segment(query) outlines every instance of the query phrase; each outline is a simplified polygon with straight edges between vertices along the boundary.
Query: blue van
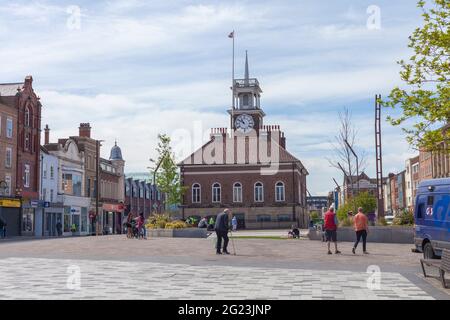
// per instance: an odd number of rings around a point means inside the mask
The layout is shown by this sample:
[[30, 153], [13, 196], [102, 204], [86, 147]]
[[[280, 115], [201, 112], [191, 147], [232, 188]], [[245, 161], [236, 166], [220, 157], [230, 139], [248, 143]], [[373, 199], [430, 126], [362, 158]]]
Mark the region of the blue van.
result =
[[450, 178], [427, 180], [420, 183], [417, 192], [415, 208], [415, 246], [418, 251], [423, 252], [424, 258], [429, 259], [440, 258], [443, 249], [450, 249]]

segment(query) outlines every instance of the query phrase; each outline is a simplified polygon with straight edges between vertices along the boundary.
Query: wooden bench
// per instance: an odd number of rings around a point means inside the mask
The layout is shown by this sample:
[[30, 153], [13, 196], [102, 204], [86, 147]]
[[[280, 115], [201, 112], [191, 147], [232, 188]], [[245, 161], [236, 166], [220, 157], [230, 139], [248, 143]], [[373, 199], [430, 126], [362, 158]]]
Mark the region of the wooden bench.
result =
[[443, 248], [441, 260], [431, 259], [422, 259], [420, 260], [424, 276], [424, 277], [428, 277], [427, 276], [424, 265], [432, 267], [438, 268], [440, 277], [440, 279], [444, 288], [447, 288], [445, 278], [445, 272], [450, 273], [450, 250], [444, 249]]

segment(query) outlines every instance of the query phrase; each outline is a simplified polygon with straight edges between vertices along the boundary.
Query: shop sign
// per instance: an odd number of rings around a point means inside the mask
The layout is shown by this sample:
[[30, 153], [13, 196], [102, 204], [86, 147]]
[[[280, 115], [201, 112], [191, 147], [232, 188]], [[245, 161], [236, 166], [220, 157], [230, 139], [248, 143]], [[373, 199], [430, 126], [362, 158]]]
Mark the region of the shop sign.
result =
[[34, 208], [37, 208], [39, 205], [39, 201], [37, 200], [31, 200], [30, 202], [30, 206]]
[[124, 205], [122, 204], [112, 204], [104, 203], [102, 207], [103, 210], [111, 212], [120, 212], [124, 210]]
[[21, 206], [21, 201], [17, 199], [1, 199], [0, 202], [0, 206], [3, 207], [20, 208]]
[[77, 207], [71, 207], [71, 214], [81, 214], [81, 209]]

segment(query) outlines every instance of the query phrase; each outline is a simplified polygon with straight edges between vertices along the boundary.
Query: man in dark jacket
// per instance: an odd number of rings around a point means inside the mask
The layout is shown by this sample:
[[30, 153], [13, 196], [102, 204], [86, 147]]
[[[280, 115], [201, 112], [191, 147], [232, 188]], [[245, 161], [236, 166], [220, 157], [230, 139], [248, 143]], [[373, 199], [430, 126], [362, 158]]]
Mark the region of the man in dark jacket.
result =
[[227, 248], [229, 240], [228, 236], [229, 224], [229, 217], [230, 211], [229, 209], [225, 209], [222, 213], [218, 214], [215, 225], [215, 229], [217, 237], [216, 253], [218, 254], [222, 254], [221, 249], [222, 239], [222, 237], [224, 241], [223, 248], [223, 253], [226, 254], [230, 254], [228, 253]]

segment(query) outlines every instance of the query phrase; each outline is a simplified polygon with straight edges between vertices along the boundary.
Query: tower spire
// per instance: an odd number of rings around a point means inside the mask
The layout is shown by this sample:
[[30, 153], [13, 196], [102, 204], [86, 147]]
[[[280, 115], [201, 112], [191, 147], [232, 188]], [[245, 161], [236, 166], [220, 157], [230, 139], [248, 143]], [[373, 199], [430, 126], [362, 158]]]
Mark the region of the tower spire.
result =
[[244, 77], [247, 84], [249, 81], [249, 73], [248, 58], [248, 53], [246, 49], [246, 53], [245, 68], [245, 75]]

